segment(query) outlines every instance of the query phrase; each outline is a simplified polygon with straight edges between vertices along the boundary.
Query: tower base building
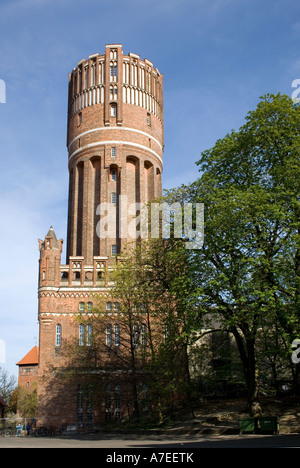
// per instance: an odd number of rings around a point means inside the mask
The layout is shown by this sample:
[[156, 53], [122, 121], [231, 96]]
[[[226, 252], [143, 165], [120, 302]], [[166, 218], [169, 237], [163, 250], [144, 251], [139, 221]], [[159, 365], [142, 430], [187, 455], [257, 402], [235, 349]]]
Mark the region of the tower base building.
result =
[[[38, 286], [39, 316], [38, 425], [61, 429], [71, 425], [82, 426], [103, 421], [109, 416], [122, 417], [123, 401], [122, 380], [117, 369], [107, 384], [101, 379], [103, 403], [94, 411], [78, 377], [72, 383], [66, 376], [72, 374], [72, 367], [63, 352], [68, 343], [77, 341], [80, 346], [89, 346], [92, 330], [77, 319], [82, 313], [86, 316], [93, 310], [99, 297], [115, 312], [115, 326], [117, 322], [118, 303], [111, 298], [110, 289], [106, 273], [113, 268], [124, 246], [132, 240], [132, 222], [141, 206], [162, 196], [161, 179], [164, 142], [163, 107], [163, 77], [150, 61], [132, 53], [124, 56], [121, 44], [108, 44], [103, 55], [97, 54], [80, 61], [69, 76], [68, 125], [67, 136], [69, 179], [68, 226], [65, 265], [62, 261], [63, 240], [57, 238], [52, 226], [43, 240], [39, 240], [39, 282]], [[138, 237], [138, 225], [135, 231]]]

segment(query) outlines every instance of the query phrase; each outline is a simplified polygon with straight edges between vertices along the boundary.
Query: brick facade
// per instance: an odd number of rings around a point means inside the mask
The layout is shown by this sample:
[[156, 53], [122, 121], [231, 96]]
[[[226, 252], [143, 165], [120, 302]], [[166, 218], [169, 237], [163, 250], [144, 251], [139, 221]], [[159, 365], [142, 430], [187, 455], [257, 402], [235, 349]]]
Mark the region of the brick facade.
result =
[[[76, 423], [78, 416], [78, 387], [64, 389], [63, 379], [59, 377], [61, 368], [66, 369], [68, 365], [62, 356], [61, 350], [64, 344], [80, 335], [77, 317], [80, 311], [93, 307], [99, 295], [107, 301], [111, 300], [105, 272], [113, 267], [123, 246], [133, 238], [127, 228], [134, 214], [129, 215], [126, 209], [134, 203], [146, 203], [162, 196], [161, 179], [164, 142], [163, 107], [163, 77], [148, 59], [143, 60], [135, 54], [124, 55], [120, 44], [106, 45], [104, 55], [95, 54], [78, 63], [69, 76], [68, 132], [67, 143], [69, 158], [69, 201], [66, 263], [62, 264], [63, 239], [58, 240], [52, 226], [44, 240], [39, 240], [40, 259], [39, 270], [39, 369], [38, 396], [38, 419], [40, 424], [58, 427]], [[107, 235], [99, 232], [100, 220], [104, 213], [100, 210], [106, 203], [113, 203], [114, 229]], [[105, 402], [103, 402], [103, 413], [89, 416], [100, 420], [105, 417]], [[126, 210], [126, 218], [122, 217]]]

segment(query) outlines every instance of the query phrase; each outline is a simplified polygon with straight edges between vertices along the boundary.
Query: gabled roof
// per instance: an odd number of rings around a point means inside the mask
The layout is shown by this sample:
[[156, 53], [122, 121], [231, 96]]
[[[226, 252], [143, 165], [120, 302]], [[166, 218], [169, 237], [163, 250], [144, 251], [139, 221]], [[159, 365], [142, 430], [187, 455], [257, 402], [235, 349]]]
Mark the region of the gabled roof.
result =
[[16, 365], [38, 365], [38, 348], [36, 345], [35, 347], [31, 349], [32, 350], [28, 352]]

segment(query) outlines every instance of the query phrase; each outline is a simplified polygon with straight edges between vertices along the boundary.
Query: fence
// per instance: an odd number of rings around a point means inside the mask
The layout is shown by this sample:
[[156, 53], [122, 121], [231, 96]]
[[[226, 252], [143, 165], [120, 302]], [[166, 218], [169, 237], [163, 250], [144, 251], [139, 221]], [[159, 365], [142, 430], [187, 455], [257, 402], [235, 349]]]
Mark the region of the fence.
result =
[[30, 420], [32, 419], [21, 418], [16, 416], [6, 418], [2, 419], [1, 417], [0, 422], [0, 437], [22, 436], [26, 435], [26, 426], [27, 428], [29, 423], [32, 428], [33, 424], [34, 423]]

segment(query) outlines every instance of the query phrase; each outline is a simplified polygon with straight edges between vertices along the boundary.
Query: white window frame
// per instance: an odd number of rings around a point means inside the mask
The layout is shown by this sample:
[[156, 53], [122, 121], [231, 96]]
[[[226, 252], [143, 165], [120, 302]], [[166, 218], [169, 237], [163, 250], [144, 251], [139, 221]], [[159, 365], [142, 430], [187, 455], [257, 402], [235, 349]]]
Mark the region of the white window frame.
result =
[[57, 324], [56, 327], [56, 347], [61, 347], [61, 341], [62, 333], [62, 329], [61, 324]]

